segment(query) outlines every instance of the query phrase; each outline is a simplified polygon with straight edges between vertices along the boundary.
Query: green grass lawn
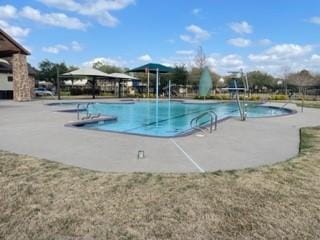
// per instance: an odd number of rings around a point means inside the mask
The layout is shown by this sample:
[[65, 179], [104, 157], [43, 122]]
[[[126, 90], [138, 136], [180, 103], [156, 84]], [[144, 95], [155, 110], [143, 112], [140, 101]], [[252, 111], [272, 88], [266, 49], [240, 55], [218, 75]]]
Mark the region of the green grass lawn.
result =
[[296, 158], [271, 166], [245, 170], [199, 174], [113, 174], [91, 171], [21, 155], [0, 151], [0, 239], [143, 239], [309, 239], [320, 239], [320, 128], [304, 128], [301, 133], [301, 152]]

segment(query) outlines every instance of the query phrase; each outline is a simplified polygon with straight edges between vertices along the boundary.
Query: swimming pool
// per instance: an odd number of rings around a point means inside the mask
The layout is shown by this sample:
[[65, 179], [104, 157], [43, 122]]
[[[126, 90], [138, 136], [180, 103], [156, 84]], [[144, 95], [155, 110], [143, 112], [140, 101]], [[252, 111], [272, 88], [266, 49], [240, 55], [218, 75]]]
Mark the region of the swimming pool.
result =
[[[218, 120], [222, 120], [234, 116], [239, 116], [239, 113], [237, 104], [232, 102], [224, 103], [187, 103], [175, 101], [158, 101], [136, 101], [129, 103], [96, 103], [89, 105], [88, 112], [93, 115], [98, 114], [111, 116], [115, 116], [118, 120], [112, 121], [90, 123], [82, 125], [83, 128], [123, 133], [160, 137], [174, 137], [183, 135], [193, 132], [189, 122], [195, 117], [202, 113], [212, 110], [218, 115]], [[272, 107], [267, 107], [256, 104], [248, 104], [248, 117], [265, 117], [286, 115], [291, 113], [291, 110]], [[209, 116], [203, 119], [204, 122], [209, 121]]]

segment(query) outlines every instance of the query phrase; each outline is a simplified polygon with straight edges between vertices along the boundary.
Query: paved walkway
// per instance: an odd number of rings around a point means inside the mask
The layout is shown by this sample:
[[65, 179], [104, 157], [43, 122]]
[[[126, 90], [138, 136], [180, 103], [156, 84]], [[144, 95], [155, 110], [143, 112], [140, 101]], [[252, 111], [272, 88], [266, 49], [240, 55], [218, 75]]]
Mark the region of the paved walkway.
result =
[[[103, 171], [116, 172], [193, 172], [238, 169], [276, 163], [292, 157], [298, 153], [299, 137], [299, 128], [306, 126], [313, 126], [320, 125], [320, 110], [306, 108], [304, 112], [282, 117], [252, 119], [242, 122], [236, 119], [230, 119], [218, 124], [218, 131], [204, 137], [200, 137], [195, 134], [189, 136], [171, 139], [145, 137], [65, 127], [65, 123], [76, 120], [76, 114], [55, 112], [60, 107], [47, 106], [43, 104], [51, 101], [40, 101], [20, 103], [9, 101], [0, 101], [0, 149], [47, 159], [85, 168]], [[137, 155], [138, 150], [145, 150], [146, 158], [138, 160]], [[291, 104], [287, 107], [299, 110], [296, 106]]]

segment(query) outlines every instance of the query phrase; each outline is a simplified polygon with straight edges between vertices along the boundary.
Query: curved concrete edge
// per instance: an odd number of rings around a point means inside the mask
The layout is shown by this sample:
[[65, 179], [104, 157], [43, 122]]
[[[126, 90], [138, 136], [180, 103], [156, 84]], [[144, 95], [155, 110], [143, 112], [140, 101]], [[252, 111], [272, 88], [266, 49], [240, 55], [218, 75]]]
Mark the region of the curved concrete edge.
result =
[[[67, 122], [76, 122], [76, 115], [68, 113], [57, 113], [55, 108], [45, 106], [43, 101], [35, 102], [17, 103], [10, 101], [1, 101], [0, 105], [1, 111], [4, 117], [0, 118], [0, 149], [17, 153], [48, 159], [70, 165], [98, 171], [130, 173], [136, 172], [173, 173], [191, 173], [200, 171], [190, 162], [190, 158], [206, 172], [250, 168], [268, 165], [284, 161], [296, 155], [299, 150], [299, 129], [303, 127], [320, 125], [320, 109], [305, 108], [303, 114], [295, 104], [289, 104], [288, 108], [297, 110], [297, 114], [280, 117], [251, 119], [244, 122], [232, 118], [219, 124], [218, 130], [211, 134], [201, 137], [195, 134], [185, 137], [173, 139], [179, 146], [179, 148], [169, 139], [149, 138], [137, 136], [97, 131], [89, 131], [82, 128], [64, 127]], [[138, 150], [145, 150], [145, 159], [137, 159]], [[271, 105], [281, 107], [284, 103], [267, 103]]]

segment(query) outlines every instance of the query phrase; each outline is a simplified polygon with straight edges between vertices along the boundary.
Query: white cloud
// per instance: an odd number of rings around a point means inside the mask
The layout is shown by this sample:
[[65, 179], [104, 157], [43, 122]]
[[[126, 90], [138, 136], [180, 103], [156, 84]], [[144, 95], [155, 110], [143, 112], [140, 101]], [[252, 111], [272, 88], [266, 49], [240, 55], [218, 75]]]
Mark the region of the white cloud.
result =
[[309, 19], [310, 24], [311, 23], [315, 24], [320, 25], [320, 16], [315, 16]]
[[120, 67], [124, 67], [126, 64], [127, 63], [120, 58], [116, 59], [113, 58], [97, 57], [82, 64], [83, 66], [92, 67], [95, 63], [100, 62], [100, 63], [115, 66]]
[[234, 22], [229, 25], [229, 26], [234, 32], [242, 34], [249, 34], [253, 32], [253, 28], [248, 22], [244, 21], [240, 22]]
[[80, 43], [76, 41], [72, 41], [71, 44], [71, 49], [74, 51], [78, 52], [83, 50], [83, 48]]
[[210, 33], [207, 31], [196, 25], [193, 24], [186, 27], [186, 31], [190, 33], [191, 34], [186, 34], [180, 35], [180, 39], [186, 42], [196, 44], [196, 43], [200, 43], [206, 40], [210, 37]]
[[192, 50], [180, 50], [176, 51], [176, 54], [179, 55], [193, 55], [194, 53], [194, 51]]
[[2, 5], [4, 6], [0, 6], [0, 18], [2, 19], [11, 18], [15, 18], [16, 16], [17, 9], [14, 6], [10, 5]]
[[221, 73], [221, 74], [225, 74], [231, 71], [233, 71], [246, 68], [246, 66], [241, 56], [236, 54], [221, 55], [217, 54], [213, 54], [207, 57], [207, 64], [209, 68], [213, 71]]
[[67, 51], [70, 49], [66, 46], [61, 44], [57, 44], [57, 45], [47, 47], [43, 47], [42, 50], [43, 51], [48, 53], [57, 54], [61, 52], [62, 51]]
[[260, 44], [258, 45], [267, 46], [273, 43], [272, 42], [270, 39], [265, 38], [265, 39], [258, 40], [260, 41], [258, 43]]
[[[224, 74], [230, 71], [233, 71], [246, 68], [246, 66], [241, 56], [234, 54], [225, 55], [215, 54], [211, 54], [207, 56], [206, 61], [206, 65], [213, 71], [218, 72]], [[196, 67], [193, 55], [177, 55], [177, 56], [166, 58], [161, 59], [161, 62], [171, 66], [180, 65], [185, 65], [186, 68], [190, 70], [191, 68]]]
[[280, 63], [284, 61], [292, 61], [294, 57], [295, 58], [299, 58], [304, 56], [312, 52], [313, 48], [312, 46], [308, 45], [303, 45], [305, 46], [294, 44], [279, 44], [281, 45], [276, 45], [270, 48], [261, 54], [251, 54], [247, 57], [253, 62], [276, 63]]
[[70, 17], [62, 13], [42, 13], [37, 9], [35, 9], [29, 6], [25, 6], [20, 13], [21, 16], [31, 20], [37, 22], [48, 25], [65, 28], [70, 29], [81, 30], [85, 30], [87, 26], [87, 25], [77, 18], [73, 17]]
[[216, 58], [212, 57], [209, 57], [206, 59], [207, 63], [208, 66], [211, 70], [216, 72], [217, 70], [218, 64], [218, 60]]
[[221, 59], [221, 65], [222, 67], [226, 67], [241, 68], [241, 65], [242, 67], [244, 63], [241, 56], [235, 54], [231, 54], [226, 56]]
[[29, 32], [30, 34], [30, 29], [28, 28], [24, 28], [17, 26], [12, 25], [3, 20], [0, 20], [0, 28], [1, 28], [11, 36], [14, 38], [19, 38], [17, 39], [28, 36]]
[[196, 16], [197, 16], [201, 13], [202, 9], [198, 8], [195, 8], [192, 10], [192, 14]]
[[43, 46], [42, 51], [49, 53], [56, 54], [58, 54], [63, 51], [71, 51], [78, 52], [83, 50], [83, 49], [80, 43], [76, 41], [72, 41], [70, 45], [62, 44], [57, 44], [52, 46], [44, 47]]
[[251, 40], [242, 38], [232, 38], [234, 39], [230, 39], [226, 42], [228, 42], [228, 44], [238, 47], [243, 47], [241, 48], [247, 47], [251, 45]]
[[314, 54], [311, 56], [311, 60], [314, 61], [319, 62], [320, 64], [320, 55]]
[[280, 57], [280, 58], [289, 57], [297, 57], [305, 55], [313, 50], [313, 47], [310, 45], [303, 45], [305, 46], [294, 44], [279, 44], [281, 45], [276, 45], [265, 52], [270, 55], [276, 55]]
[[148, 54], [147, 54], [140, 56], [138, 59], [138, 60], [146, 62], [148, 62], [152, 61], [152, 59], [150, 55]]
[[119, 22], [118, 19], [111, 15], [109, 12], [124, 9], [130, 5], [135, 3], [135, 0], [84, 0], [80, 3], [76, 1], [72, 0], [39, 0], [43, 3], [49, 6], [57, 8], [66, 11], [64, 10], [75, 12], [81, 15], [89, 16], [94, 18], [102, 25], [112, 27], [116, 26]]
[[259, 54], [250, 54], [248, 57], [251, 63], [251, 69], [260, 69], [268, 72], [274, 74], [279, 74], [284, 67], [290, 66], [294, 71], [298, 71], [303, 69], [318, 70], [320, 61], [318, 64], [317, 59], [318, 55], [313, 54], [314, 47], [310, 45], [286, 44], [280, 44], [274, 46]]

